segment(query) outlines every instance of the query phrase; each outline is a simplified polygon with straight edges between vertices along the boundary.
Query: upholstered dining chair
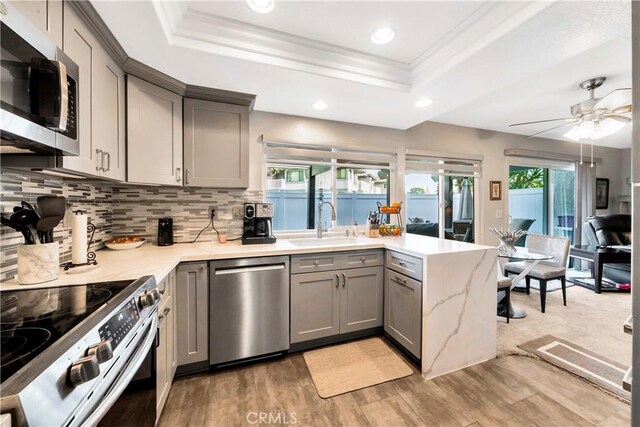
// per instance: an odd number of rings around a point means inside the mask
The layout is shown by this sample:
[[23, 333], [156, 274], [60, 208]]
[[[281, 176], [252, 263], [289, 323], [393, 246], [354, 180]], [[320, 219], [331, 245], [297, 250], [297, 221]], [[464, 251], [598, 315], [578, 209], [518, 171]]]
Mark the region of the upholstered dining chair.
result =
[[511, 300], [510, 295], [512, 283], [512, 280], [499, 274], [497, 280], [497, 292], [504, 291], [505, 293], [505, 302], [506, 306], [504, 312], [505, 310], [506, 323], [510, 323], [509, 322], [511, 307]]
[[[526, 288], [526, 293], [530, 294], [530, 281], [532, 277], [540, 282], [540, 290], [541, 312], [545, 313], [547, 281], [558, 279], [561, 281], [563, 300], [564, 305], [566, 306], [566, 268], [570, 245], [569, 238], [534, 234], [529, 234], [526, 243], [527, 249], [533, 253], [539, 253], [553, 256], [553, 259], [541, 261], [525, 276]], [[504, 265], [505, 276], [509, 277], [509, 274], [519, 274], [526, 268], [531, 261], [520, 261], [518, 262], [509, 262]]]

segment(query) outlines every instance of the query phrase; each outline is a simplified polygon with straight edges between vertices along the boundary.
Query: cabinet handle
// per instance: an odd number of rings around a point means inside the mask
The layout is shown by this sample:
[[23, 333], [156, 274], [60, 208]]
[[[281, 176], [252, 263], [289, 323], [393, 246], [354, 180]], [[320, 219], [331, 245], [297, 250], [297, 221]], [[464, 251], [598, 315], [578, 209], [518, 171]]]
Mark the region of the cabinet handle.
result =
[[395, 276], [393, 280], [400, 284], [406, 286], [407, 280], [405, 279], [400, 278], [399, 276]]
[[399, 266], [404, 267], [406, 267], [406, 264], [404, 262], [400, 261], [398, 262]]
[[346, 287], [346, 275], [347, 274], [343, 273], [342, 272], [343, 282], [342, 286], [345, 287]]
[[108, 152], [104, 152], [104, 156], [106, 156], [107, 162], [107, 168], [102, 170], [106, 172], [110, 170], [110, 153]]
[[340, 277], [338, 273], [336, 273], [336, 277], [337, 281], [336, 284], [336, 288], [338, 288], [340, 284]]
[[[104, 159], [103, 150], [97, 149], [96, 150], [96, 154], [97, 158], [99, 156], [100, 162], [99, 166], [96, 164], [96, 169], [97, 172], [104, 171]], [[96, 162], [97, 163], [97, 159], [96, 158]]]
[[319, 266], [319, 262], [320, 261], [316, 260], [315, 259], [314, 264], [317, 268]]
[[199, 268], [201, 271], [204, 270], [204, 266], [202, 265], [200, 265]]
[[361, 262], [364, 263], [365, 263], [366, 259], [364, 256], [362, 257], [361, 258]]
[[190, 169], [186, 169], [185, 174], [185, 184], [189, 184], [190, 180]]
[[176, 181], [179, 182], [181, 181], [181, 168], [177, 167], [179, 168], [176, 168]]

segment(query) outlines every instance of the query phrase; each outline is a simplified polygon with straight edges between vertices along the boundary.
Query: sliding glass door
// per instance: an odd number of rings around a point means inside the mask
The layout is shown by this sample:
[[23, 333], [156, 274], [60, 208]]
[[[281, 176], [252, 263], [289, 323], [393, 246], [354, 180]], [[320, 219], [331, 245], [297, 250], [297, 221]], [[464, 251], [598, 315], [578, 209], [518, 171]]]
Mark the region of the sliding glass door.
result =
[[542, 234], [568, 237], [573, 244], [574, 235], [575, 201], [575, 169], [573, 164], [546, 166], [533, 164], [529, 165], [511, 164], [509, 168], [509, 207], [510, 227], [516, 229], [527, 229], [532, 234]]

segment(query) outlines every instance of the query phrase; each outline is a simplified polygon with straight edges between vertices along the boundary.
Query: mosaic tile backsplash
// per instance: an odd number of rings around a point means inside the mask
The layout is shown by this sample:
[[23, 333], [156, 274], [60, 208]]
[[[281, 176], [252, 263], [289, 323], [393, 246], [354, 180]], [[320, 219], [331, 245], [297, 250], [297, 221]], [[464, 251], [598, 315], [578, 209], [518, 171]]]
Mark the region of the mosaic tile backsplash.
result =
[[[242, 228], [242, 206], [245, 201], [262, 201], [262, 192], [231, 189], [219, 189], [129, 186], [104, 182], [95, 182], [68, 180], [3, 172], [0, 176], [0, 186], [2, 193], [0, 200], [0, 212], [5, 216], [10, 215], [14, 207], [24, 200], [34, 205], [39, 195], [63, 195], [72, 209], [86, 211], [92, 223], [97, 226], [92, 250], [103, 248], [105, 241], [114, 236], [137, 235], [156, 243], [158, 218], [173, 217], [175, 242], [191, 242], [202, 228], [208, 225], [210, 208], [215, 206], [216, 214], [214, 224], [219, 231], [228, 234], [230, 239], [240, 236]], [[22, 235], [4, 226], [0, 230], [0, 281], [9, 279], [16, 275], [17, 246], [23, 243]], [[55, 240], [60, 243], [61, 262], [71, 260], [71, 233], [70, 222], [65, 221], [55, 228]], [[214, 240], [214, 231], [208, 226], [197, 241]]]

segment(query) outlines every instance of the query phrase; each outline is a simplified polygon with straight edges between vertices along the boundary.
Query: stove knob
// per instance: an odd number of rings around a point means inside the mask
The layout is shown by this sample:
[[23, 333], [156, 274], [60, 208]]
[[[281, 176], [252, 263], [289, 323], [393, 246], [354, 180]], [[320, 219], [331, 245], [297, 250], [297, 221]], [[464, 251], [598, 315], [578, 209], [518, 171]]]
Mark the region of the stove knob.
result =
[[144, 309], [153, 306], [155, 302], [155, 300], [152, 294], [146, 292], [140, 296], [139, 299], [139, 304], [141, 309]]
[[97, 359], [99, 364], [103, 363], [113, 358], [113, 351], [112, 346], [110, 340], [104, 340], [97, 344], [90, 346], [87, 352], [87, 356], [95, 356]]
[[95, 355], [81, 358], [75, 361], [70, 367], [68, 376], [69, 384], [73, 387], [81, 385], [99, 376], [100, 372], [98, 360]]
[[146, 292], [149, 293], [153, 296], [154, 300], [155, 301], [153, 302], [158, 301], [161, 299], [161, 296], [157, 288], [155, 288]]

